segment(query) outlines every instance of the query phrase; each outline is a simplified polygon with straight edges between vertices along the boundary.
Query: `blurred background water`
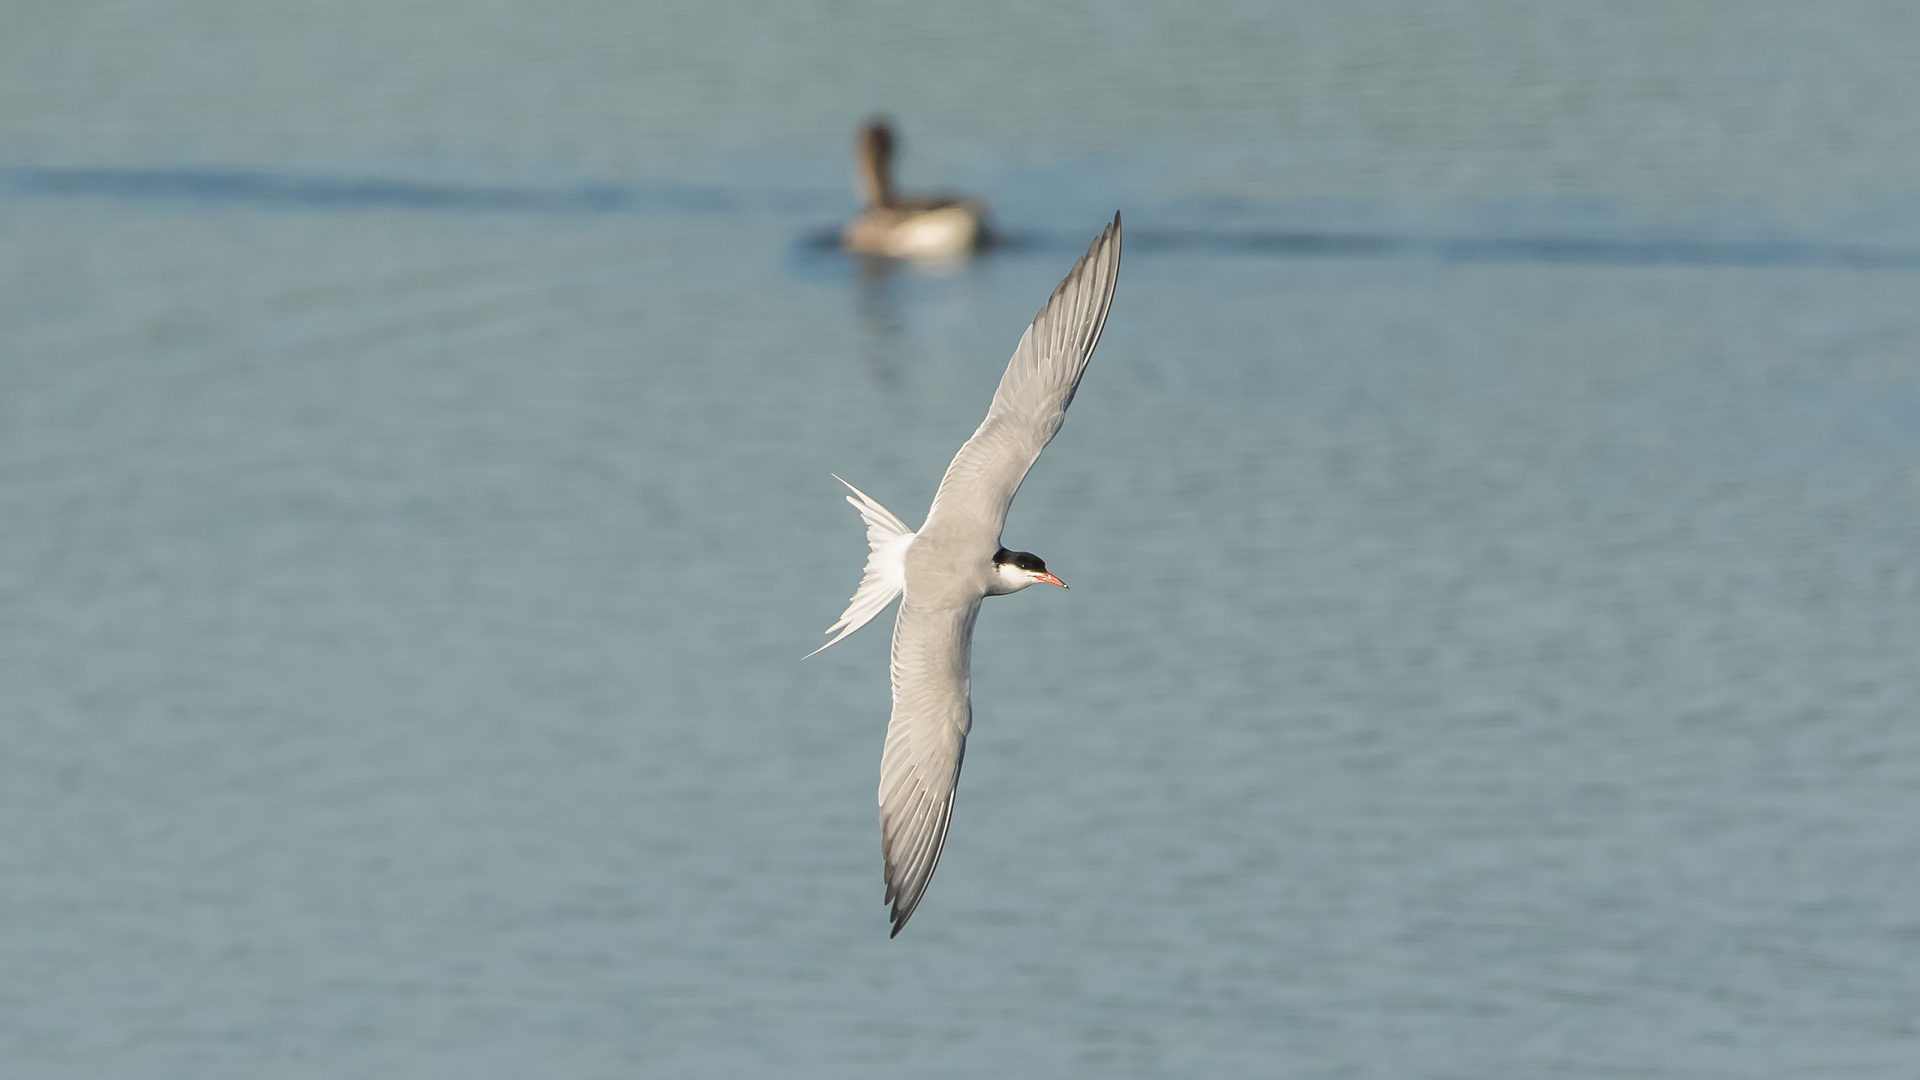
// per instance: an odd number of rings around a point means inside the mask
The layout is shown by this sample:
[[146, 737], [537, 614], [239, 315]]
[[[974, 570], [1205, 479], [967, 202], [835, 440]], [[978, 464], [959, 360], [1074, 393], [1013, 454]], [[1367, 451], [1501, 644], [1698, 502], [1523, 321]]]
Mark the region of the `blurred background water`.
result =
[[[732, 4], [148, 1], [13, 5], [0, 38], [0, 1051], [7, 1077], [1902, 1077], [1920, 1070], [1920, 7], [1891, 1], [1822, 3]], [[1067, 427], [1026, 484], [1006, 539], [1042, 554], [1075, 589], [989, 604], [976, 649], [976, 729], [943, 868], [906, 934], [886, 940], [873, 795], [887, 704], [884, 624], [802, 664], [857, 580], [865, 545], [830, 470], [917, 522], [942, 466], [977, 421], [1024, 322], [1115, 207], [1130, 231], [1117, 306]], [[851, 211], [851, 130], [876, 109], [900, 121], [908, 188], [957, 187], [990, 201], [1012, 245], [963, 267], [875, 273], [817, 242]]]

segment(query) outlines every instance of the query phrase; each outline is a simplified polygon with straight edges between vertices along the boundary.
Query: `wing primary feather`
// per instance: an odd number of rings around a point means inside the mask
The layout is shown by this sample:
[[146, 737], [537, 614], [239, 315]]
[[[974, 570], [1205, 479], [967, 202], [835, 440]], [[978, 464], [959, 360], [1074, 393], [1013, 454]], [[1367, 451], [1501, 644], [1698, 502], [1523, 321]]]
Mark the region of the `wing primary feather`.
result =
[[951, 790], [927, 829], [927, 835], [932, 841], [931, 855], [925, 859], [919, 871], [906, 878], [898, 888], [890, 886], [887, 901], [893, 905], [890, 914], [892, 926], [889, 938], [897, 937], [913, 914], [924, 895], [943, 852], [950, 822], [953, 794]]

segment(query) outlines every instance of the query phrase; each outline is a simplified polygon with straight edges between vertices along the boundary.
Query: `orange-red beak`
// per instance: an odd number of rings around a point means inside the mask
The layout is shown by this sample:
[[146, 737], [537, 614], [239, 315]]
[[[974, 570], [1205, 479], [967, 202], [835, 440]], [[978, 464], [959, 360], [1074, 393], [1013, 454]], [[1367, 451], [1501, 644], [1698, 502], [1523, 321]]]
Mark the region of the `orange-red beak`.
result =
[[1067, 588], [1066, 584], [1058, 578], [1052, 574], [1044, 572], [1035, 576], [1035, 580], [1046, 583], [1058, 586], [1062, 588]]

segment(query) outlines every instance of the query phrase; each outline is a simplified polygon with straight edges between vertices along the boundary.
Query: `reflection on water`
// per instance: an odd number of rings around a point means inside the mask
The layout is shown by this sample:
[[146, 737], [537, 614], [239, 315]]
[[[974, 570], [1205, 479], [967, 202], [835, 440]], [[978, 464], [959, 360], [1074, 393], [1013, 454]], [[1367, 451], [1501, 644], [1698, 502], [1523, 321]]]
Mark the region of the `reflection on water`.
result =
[[[1072, 10], [1026, 12], [1020, 36], [925, 5], [762, 11], [579, 4], [454, 19], [430, 2], [253, 21], [191, 3], [73, 26], [50, 5], [0, 40], [0, 325], [0, 967], [0, 1055], [10, 1076], [1476, 1077], [1910, 1076], [1917, 1046], [1920, 577], [1920, 401], [1911, 22], [1896, 5], [1759, 5], [1736, 20], [1693, 7], [1291, 6], [1274, 15], [1147, 7], [1094, 27]], [[976, 645], [974, 737], [943, 869], [906, 935], [886, 940], [873, 795], [888, 696], [882, 628], [802, 663], [857, 581], [866, 545], [829, 472], [911, 512], [980, 417], [1019, 331], [1115, 206], [1128, 215], [1128, 254], [1112, 319], [1065, 429], [1028, 480], [1006, 530], [1075, 585], [989, 604]], [[880, 104], [920, 131], [912, 165], [990, 198], [1009, 238], [985, 258], [942, 268], [850, 260], [814, 237], [848, 214], [845, 129]]]
[[879, 257], [860, 256], [854, 258], [858, 266], [858, 286], [855, 291], [860, 330], [861, 357], [875, 384], [885, 390], [898, 388], [907, 358], [903, 352], [902, 330], [903, 326], [899, 300], [894, 289], [894, 275], [904, 269], [894, 260]]

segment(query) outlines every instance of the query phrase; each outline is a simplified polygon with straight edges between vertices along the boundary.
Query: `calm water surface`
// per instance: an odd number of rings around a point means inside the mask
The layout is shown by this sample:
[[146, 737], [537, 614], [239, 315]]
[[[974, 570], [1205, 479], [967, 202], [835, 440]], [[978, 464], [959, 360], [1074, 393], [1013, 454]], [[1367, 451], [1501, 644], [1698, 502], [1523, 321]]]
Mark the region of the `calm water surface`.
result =
[[[0, 1021], [8, 1077], [1889, 1077], [1920, 1069], [1920, 125], [1919, 24], [1908, 5], [1396, 4], [968, 12], [937, 5], [656, 8], [583, 1], [555, 6], [71, 4], [24, 15], [0, 46]], [[916, 521], [948, 457], [977, 422], [1021, 327], [1116, 205], [1131, 231], [1117, 306], [1066, 429], [1029, 479], [1006, 530], [1075, 586], [989, 604], [976, 648], [974, 737], [943, 869], [907, 933], [886, 940], [873, 794], [887, 703], [884, 626], [802, 663], [857, 581], [865, 544], [830, 470]], [[874, 275], [811, 242], [851, 208], [841, 148], [873, 107], [901, 115], [910, 184], [949, 179], [989, 198], [1016, 244], [968, 267]]]

